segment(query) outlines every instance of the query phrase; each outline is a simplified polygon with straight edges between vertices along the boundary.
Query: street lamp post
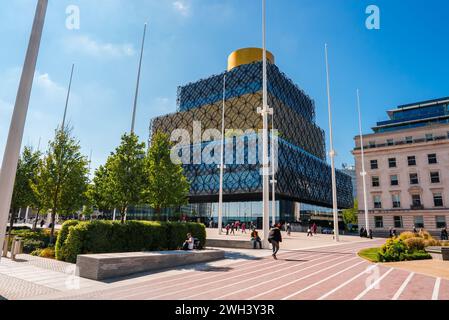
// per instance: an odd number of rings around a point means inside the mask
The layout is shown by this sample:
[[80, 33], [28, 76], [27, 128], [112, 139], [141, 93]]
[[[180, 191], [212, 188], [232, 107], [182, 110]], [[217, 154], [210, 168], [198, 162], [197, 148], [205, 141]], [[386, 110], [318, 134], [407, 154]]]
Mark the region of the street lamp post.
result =
[[0, 247], [3, 247], [6, 231], [6, 226], [10, 209], [11, 201], [19, 156], [27, 113], [39, 50], [45, 18], [48, 2], [48, 0], [39, 0], [37, 4], [34, 21], [22, 72], [14, 109], [11, 121], [1, 169], [0, 176]]
[[337, 197], [336, 180], [335, 159], [336, 153], [334, 149], [333, 140], [332, 117], [331, 104], [330, 87], [329, 74], [328, 53], [327, 44], [325, 44], [325, 49], [326, 71], [327, 88], [328, 104], [329, 127], [330, 145], [330, 150], [329, 155], [331, 159], [332, 183], [333, 212], [334, 228], [334, 237], [336, 242], [339, 242], [339, 233], [338, 212]]
[[366, 175], [364, 153], [364, 148], [362, 130], [361, 114], [359, 89], [357, 89], [357, 106], [359, 122], [360, 146], [361, 144], [361, 154], [362, 172], [360, 173], [362, 177], [363, 189], [364, 195], [364, 203], [365, 221], [366, 231], [369, 232], [369, 226], [368, 207], [367, 200], [366, 179]]
[[276, 185], [277, 181], [276, 180], [275, 159], [275, 143], [274, 138], [275, 140], [274, 133], [274, 109], [271, 117], [272, 121], [271, 140], [271, 158], [272, 178], [271, 182], [272, 186], [272, 217], [271, 221], [272, 221], [271, 225], [275, 226], [276, 220], [276, 194], [275, 196], [276, 189]]
[[262, 163], [263, 187], [263, 236], [264, 234], [263, 245], [265, 248], [269, 247], [268, 237], [269, 229], [269, 168], [268, 145], [268, 118], [269, 114], [272, 114], [272, 109], [268, 105], [267, 76], [267, 61], [266, 38], [266, 0], [262, 0], [262, 27], [263, 49], [263, 104], [262, 108], [258, 108], [258, 113], [260, 113], [263, 120], [263, 134], [262, 138], [263, 142]]

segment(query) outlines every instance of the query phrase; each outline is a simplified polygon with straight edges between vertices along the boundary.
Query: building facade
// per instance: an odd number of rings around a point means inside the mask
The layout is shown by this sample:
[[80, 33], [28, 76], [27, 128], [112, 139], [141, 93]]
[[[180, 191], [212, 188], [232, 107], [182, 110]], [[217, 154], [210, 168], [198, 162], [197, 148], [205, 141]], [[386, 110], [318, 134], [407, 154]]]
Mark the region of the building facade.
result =
[[[369, 223], [375, 235], [387, 235], [390, 228], [395, 228], [398, 232], [423, 228], [438, 236], [441, 229], [446, 227], [449, 217], [449, 99], [445, 98], [401, 106], [388, 112], [390, 120], [377, 123], [373, 129], [374, 133], [363, 136], [364, 145], [367, 197], [369, 212]], [[357, 183], [357, 191], [359, 207], [359, 225], [364, 226], [364, 202], [362, 178], [358, 174]], [[356, 172], [362, 172], [360, 137], [355, 137], [355, 148], [353, 152], [356, 163]]]
[[[178, 112], [153, 119], [150, 125], [150, 136], [158, 131], [172, 135], [177, 130], [185, 133], [178, 137], [176, 151], [183, 164], [184, 170], [190, 182], [189, 202], [192, 206], [206, 212], [196, 213], [202, 216], [206, 215], [215, 220], [218, 214], [218, 202], [220, 174], [219, 166], [221, 158], [221, 137], [212, 134], [210, 130], [221, 133], [223, 105], [225, 103], [224, 127], [226, 131], [224, 153], [226, 167], [224, 175], [223, 190], [225, 204], [224, 209], [224, 222], [231, 220], [260, 220], [262, 216], [262, 208], [261, 141], [262, 118], [257, 109], [262, 106], [262, 50], [254, 48], [240, 49], [230, 55], [228, 61], [228, 71], [178, 88]], [[270, 107], [274, 109], [274, 122], [270, 118], [270, 129], [273, 122], [276, 132], [270, 130], [269, 137], [275, 137], [275, 148], [270, 147], [269, 153], [275, 153], [276, 179], [276, 211], [277, 221], [294, 221], [299, 219], [300, 203], [324, 207], [332, 207], [331, 169], [326, 160], [325, 133], [315, 122], [315, 105], [313, 100], [274, 65], [274, 56], [269, 52], [268, 75], [268, 102]], [[337, 170], [338, 204], [340, 208], [347, 208], [353, 205], [351, 178], [342, 172]]]

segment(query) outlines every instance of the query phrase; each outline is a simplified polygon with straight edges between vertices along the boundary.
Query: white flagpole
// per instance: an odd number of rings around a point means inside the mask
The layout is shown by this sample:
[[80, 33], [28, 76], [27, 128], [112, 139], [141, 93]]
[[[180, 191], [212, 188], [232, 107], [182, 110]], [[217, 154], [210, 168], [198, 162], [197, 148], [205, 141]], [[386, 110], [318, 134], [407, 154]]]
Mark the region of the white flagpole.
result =
[[275, 194], [276, 190], [276, 186], [277, 180], [276, 182], [275, 165], [275, 147], [274, 138], [275, 140], [274, 133], [274, 111], [273, 109], [272, 120], [271, 141], [271, 158], [272, 178], [271, 182], [272, 186], [272, 221], [271, 225], [275, 225], [276, 221], [276, 196]]
[[221, 149], [221, 153], [220, 176], [219, 196], [218, 219], [218, 232], [220, 236], [222, 233], [222, 227], [223, 205], [223, 190], [224, 168], [224, 155], [225, 133], [225, 116], [226, 94], [226, 73], [223, 79], [223, 95], [222, 118], [222, 128], [221, 135], [222, 133]]
[[65, 129], [65, 124], [67, 112], [68, 106], [71, 90], [73, 76], [74, 68], [74, 64], [72, 64], [71, 73], [69, 83], [68, 91], [67, 93], [65, 106], [63, 118], [61, 129], [63, 132]]
[[332, 187], [333, 209], [334, 231], [334, 237], [336, 242], [340, 241], [339, 240], [339, 233], [338, 214], [337, 195], [336, 182], [335, 159], [336, 153], [334, 149], [333, 142], [332, 116], [331, 106], [330, 85], [329, 74], [328, 53], [327, 44], [325, 44], [326, 73], [327, 85], [328, 107], [329, 123], [329, 127], [330, 133], [329, 131], [330, 141], [330, 150], [329, 154], [331, 159], [332, 179]]
[[132, 119], [131, 132], [133, 135], [135, 128], [135, 121], [136, 115], [137, 103], [139, 91], [140, 81], [141, 71], [142, 61], [143, 57], [145, 40], [147, 25], [147, 23], [144, 24], [144, 29], [142, 41], [141, 51], [139, 63], [137, 81], [135, 95], [134, 101]]
[[360, 138], [361, 152], [362, 172], [360, 173], [362, 177], [363, 189], [364, 195], [364, 201], [365, 221], [366, 231], [369, 232], [369, 224], [368, 207], [367, 200], [366, 179], [365, 161], [364, 154], [364, 148], [363, 139], [362, 128], [361, 115], [360, 100], [359, 89], [357, 89], [357, 105], [359, 121], [359, 130]]
[[33, 25], [19, 86], [4, 154], [0, 175], [0, 248], [2, 248], [6, 232], [6, 226], [9, 214], [16, 173], [27, 113], [39, 50], [48, 2], [48, 0], [39, 0], [37, 4]]
[[269, 168], [268, 145], [268, 116], [271, 110], [268, 105], [267, 76], [267, 62], [266, 39], [266, 0], [262, 0], [262, 27], [263, 49], [263, 107], [258, 109], [261, 114], [263, 119], [263, 138], [262, 136], [263, 144], [262, 168], [263, 182], [263, 236], [264, 234], [263, 242], [263, 246], [268, 249], [269, 245], [268, 239], [269, 227]]

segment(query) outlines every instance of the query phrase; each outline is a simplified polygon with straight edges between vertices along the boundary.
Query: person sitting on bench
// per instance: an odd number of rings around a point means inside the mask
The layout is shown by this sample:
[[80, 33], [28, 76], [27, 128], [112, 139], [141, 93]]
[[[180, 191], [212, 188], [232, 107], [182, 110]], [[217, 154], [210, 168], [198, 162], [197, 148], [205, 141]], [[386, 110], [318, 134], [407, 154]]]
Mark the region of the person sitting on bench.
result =
[[191, 233], [188, 233], [187, 236], [187, 238], [183, 245], [183, 250], [193, 250], [194, 248], [194, 244], [195, 240], [192, 236]]
[[262, 249], [262, 245], [261, 238], [260, 238], [256, 229], [253, 229], [251, 233], [251, 240], [253, 243], [253, 249], [256, 249], [257, 245], [257, 243], [259, 244], [259, 248]]

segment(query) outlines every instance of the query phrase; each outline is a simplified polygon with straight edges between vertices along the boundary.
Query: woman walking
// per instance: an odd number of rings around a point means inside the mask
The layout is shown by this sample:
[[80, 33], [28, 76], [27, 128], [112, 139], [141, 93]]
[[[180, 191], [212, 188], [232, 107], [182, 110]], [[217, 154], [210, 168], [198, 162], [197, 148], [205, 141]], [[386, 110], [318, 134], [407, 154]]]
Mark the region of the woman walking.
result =
[[282, 237], [279, 224], [276, 224], [271, 230], [268, 237], [268, 241], [270, 242], [272, 246], [273, 253], [272, 255], [275, 260], [277, 260], [277, 254], [280, 248], [280, 242], [282, 242]]

